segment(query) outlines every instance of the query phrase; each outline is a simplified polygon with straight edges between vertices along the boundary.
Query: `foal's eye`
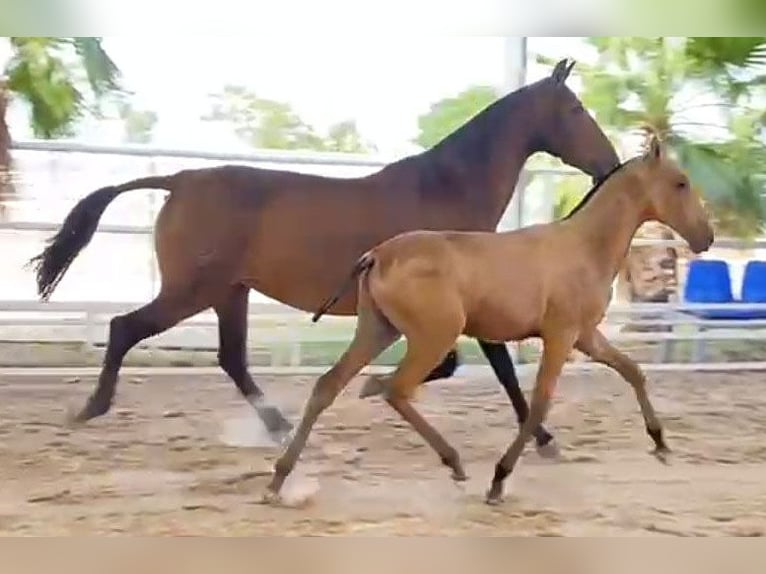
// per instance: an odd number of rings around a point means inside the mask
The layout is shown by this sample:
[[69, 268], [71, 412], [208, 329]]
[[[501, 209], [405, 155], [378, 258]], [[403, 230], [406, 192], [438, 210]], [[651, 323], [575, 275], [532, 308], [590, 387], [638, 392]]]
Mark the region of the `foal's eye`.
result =
[[676, 183], [676, 189], [681, 190], [682, 190], [686, 189], [687, 185], [687, 182], [682, 180]]

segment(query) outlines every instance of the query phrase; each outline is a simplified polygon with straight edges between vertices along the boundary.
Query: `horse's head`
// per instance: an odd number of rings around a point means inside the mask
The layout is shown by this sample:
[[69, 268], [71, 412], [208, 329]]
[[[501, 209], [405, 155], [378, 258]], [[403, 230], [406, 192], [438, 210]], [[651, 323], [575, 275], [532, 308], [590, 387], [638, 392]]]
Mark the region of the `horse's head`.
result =
[[612, 144], [595, 121], [585, 109], [579, 99], [566, 84], [566, 80], [574, 66], [575, 62], [568, 63], [566, 59], [560, 61], [555, 67], [550, 77], [540, 82], [540, 89], [536, 93], [539, 97], [538, 110], [541, 127], [536, 144], [539, 151], [543, 151], [560, 158], [563, 162], [584, 172], [591, 176], [595, 182], [603, 178], [621, 162]]
[[667, 156], [657, 136], [653, 135], [650, 140], [647, 152], [641, 157], [631, 162], [630, 169], [640, 178], [642, 199], [646, 204], [645, 213], [646, 219], [655, 219], [669, 226], [686, 240], [694, 253], [700, 253], [709, 249], [714, 240], [714, 234], [710, 219], [699, 194], [691, 185], [687, 176], [677, 163]]

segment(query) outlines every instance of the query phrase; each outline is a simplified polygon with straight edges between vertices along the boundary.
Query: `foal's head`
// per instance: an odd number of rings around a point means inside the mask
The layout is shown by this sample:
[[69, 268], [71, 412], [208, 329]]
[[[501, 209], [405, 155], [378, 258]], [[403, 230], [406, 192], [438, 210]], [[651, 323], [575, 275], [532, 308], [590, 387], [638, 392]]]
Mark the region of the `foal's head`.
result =
[[655, 219], [669, 226], [685, 239], [694, 253], [700, 253], [707, 250], [713, 243], [714, 235], [709, 216], [697, 191], [691, 187], [688, 177], [675, 161], [667, 157], [658, 137], [652, 136], [647, 153], [632, 162], [632, 169], [642, 182], [641, 187], [648, 202], [646, 215], [647, 219]]
[[536, 143], [539, 150], [560, 158], [563, 162], [588, 174], [596, 181], [602, 179], [621, 162], [612, 144], [595, 121], [584, 108], [581, 102], [565, 83], [575, 63], [561, 60], [555, 67], [550, 77], [542, 81], [542, 88], [539, 92], [539, 104], [538, 113], [542, 114], [543, 127]]

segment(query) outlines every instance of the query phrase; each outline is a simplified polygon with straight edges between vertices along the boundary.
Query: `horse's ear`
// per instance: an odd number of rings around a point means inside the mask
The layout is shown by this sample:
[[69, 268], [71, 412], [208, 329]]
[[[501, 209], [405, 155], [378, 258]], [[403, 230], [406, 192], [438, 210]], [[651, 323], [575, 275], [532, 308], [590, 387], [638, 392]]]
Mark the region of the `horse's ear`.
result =
[[552, 72], [551, 76], [557, 84], [563, 84], [566, 80], [571, 72], [576, 62], [573, 59], [570, 64], [566, 58], [558, 62], [554, 68]]
[[647, 149], [645, 156], [646, 159], [652, 161], [657, 161], [661, 159], [664, 153], [663, 146], [659, 138], [656, 133], [652, 133], [649, 139]]

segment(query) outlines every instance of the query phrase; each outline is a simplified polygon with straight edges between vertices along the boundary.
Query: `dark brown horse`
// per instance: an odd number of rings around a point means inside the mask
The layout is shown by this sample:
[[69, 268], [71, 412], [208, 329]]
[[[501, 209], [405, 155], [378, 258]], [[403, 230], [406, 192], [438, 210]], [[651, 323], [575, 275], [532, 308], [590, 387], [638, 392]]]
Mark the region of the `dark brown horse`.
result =
[[[81, 423], [108, 412], [115, 394], [118, 372], [125, 354], [140, 341], [168, 329], [188, 317], [212, 307], [219, 318], [219, 363], [257, 412], [271, 433], [287, 433], [292, 427], [277, 408], [269, 405], [249, 374], [246, 363], [246, 330], [248, 295], [250, 288], [294, 307], [312, 312], [347, 274], [350, 266], [369, 248], [401, 232], [415, 229], [494, 231], [511, 198], [526, 158], [537, 152], [547, 152], [599, 179], [620, 163], [613, 146], [565, 82], [574, 64], [562, 60], [548, 77], [502, 97], [427, 152], [401, 159], [364, 178], [334, 178], [234, 165], [183, 171], [170, 175], [143, 178], [98, 190], [79, 200], [42, 253], [33, 259], [40, 297], [47, 300], [78, 253], [91, 241], [104, 210], [118, 195], [131, 190], [150, 188], [171, 191], [156, 220], [155, 245], [161, 277], [161, 291], [153, 301], [130, 313], [112, 318], [104, 363], [96, 389], [72, 422]], [[481, 347], [512, 402], [521, 423], [529, 412], [505, 345], [480, 341]], [[350, 292], [338, 301], [333, 314], [355, 315], [357, 294]], [[451, 376], [458, 362], [454, 353], [425, 380]], [[542, 426], [534, 432], [540, 447], [548, 444], [552, 437]]]

